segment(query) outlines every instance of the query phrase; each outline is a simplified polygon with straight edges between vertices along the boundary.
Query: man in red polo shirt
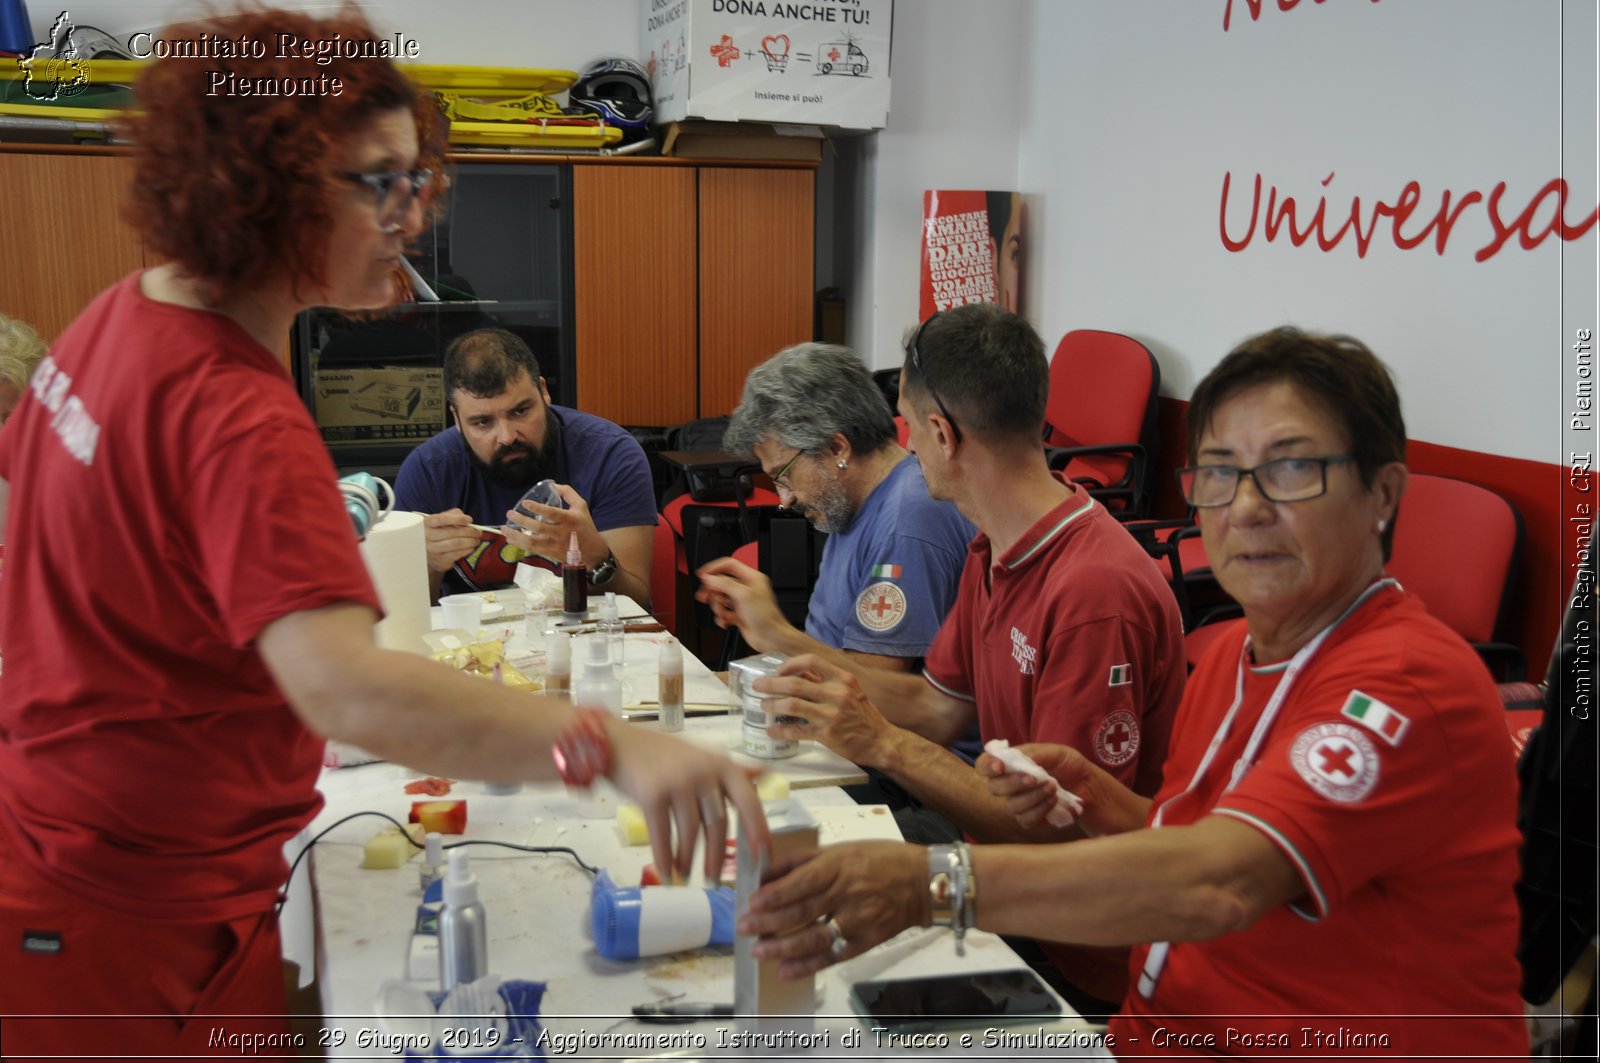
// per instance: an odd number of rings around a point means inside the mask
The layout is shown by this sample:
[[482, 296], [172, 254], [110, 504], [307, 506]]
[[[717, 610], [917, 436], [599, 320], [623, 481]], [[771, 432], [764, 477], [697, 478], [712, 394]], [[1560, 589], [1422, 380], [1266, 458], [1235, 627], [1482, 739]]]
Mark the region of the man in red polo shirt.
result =
[[[976, 721], [985, 740], [1059, 743], [1076, 748], [1140, 794], [1154, 795], [1185, 676], [1181, 623], [1175, 601], [1150, 558], [1102, 506], [1048, 469], [1040, 442], [1049, 380], [1043, 344], [1027, 321], [990, 303], [942, 311], [921, 324], [908, 345], [898, 404], [932, 496], [952, 501], [981, 530], [969, 548], [955, 603], [927, 655], [922, 678], [866, 669], [823, 647], [788, 661], [780, 678], [760, 682], [760, 688], [786, 696], [775, 711], [804, 718], [804, 725], [771, 729], [772, 735], [816, 739], [855, 762], [886, 775], [980, 842], [1059, 841], [1081, 836], [1071, 827], [1052, 835], [1022, 831], [974, 770], [943, 747]], [[1094, 1000], [1074, 1000], [1085, 1013], [1109, 1012], [1126, 988], [1127, 951], [1050, 945], [1045, 949], [1067, 980]], [[721, 623], [738, 625], [752, 646], [768, 646], [779, 617], [763, 579], [702, 575], [706, 597]]]

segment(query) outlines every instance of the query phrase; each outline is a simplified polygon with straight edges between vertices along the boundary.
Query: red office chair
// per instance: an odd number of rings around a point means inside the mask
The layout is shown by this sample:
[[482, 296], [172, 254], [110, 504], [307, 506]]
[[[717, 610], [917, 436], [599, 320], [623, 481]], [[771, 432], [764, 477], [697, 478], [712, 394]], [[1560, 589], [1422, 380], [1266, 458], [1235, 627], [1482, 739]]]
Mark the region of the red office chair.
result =
[[679, 551], [677, 537], [665, 520], [659, 520], [653, 531], [651, 582], [651, 612], [667, 630], [683, 641], [676, 627], [678, 583], [677, 555]]
[[[681, 475], [666, 488], [660, 505], [663, 518], [676, 537], [675, 568], [687, 578], [697, 566], [719, 554], [705, 556], [705, 551], [697, 549], [700, 533], [733, 527], [735, 539], [722, 553], [731, 552], [732, 546], [755, 540], [751, 507], [779, 505], [775, 491], [754, 485], [761, 468], [754, 462], [733, 460], [726, 464], [691, 471]], [[667, 431], [667, 450], [718, 450], [729, 418], [704, 418]], [[686, 523], [686, 507], [695, 506], [695, 519]], [[707, 513], [707, 507], [734, 510], [729, 514]], [[726, 544], [728, 535], [721, 533], [711, 536]]]
[[1469, 641], [1501, 681], [1512, 682], [1523, 679], [1527, 666], [1522, 651], [1501, 639], [1513, 573], [1520, 555], [1523, 522], [1514, 507], [1497, 493], [1466, 481], [1425, 474], [1412, 474], [1401, 502], [1392, 553], [1386, 569], [1425, 604], [1431, 613]]
[[1149, 472], [1157, 441], [1157, 399], [1160, 381], [1160, 368], [1148, 349], [1128, 336], [1095, 330], [1073, 330], [1064, 335], [1051, 359], [1044, 440], [1051, 469], [1063, 470], [1122, 520], [1147, 516], [1151, 499]]

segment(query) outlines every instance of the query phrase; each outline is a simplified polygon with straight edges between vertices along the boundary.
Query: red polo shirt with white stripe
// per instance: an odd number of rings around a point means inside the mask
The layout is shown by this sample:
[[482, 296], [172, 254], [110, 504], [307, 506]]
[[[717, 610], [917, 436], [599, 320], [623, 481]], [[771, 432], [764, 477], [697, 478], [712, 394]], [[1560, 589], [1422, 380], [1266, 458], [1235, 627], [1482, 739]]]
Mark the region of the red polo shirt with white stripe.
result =
[[[997, 560], [987, 535], [979, 533], [970, 545], [955, 604], [926, 658], [924, 677], [947, 695], [974, 702], [983, 740], [1055, 743], [1074, 747], [1140, 793], [1152, 795], [1159, 786], [1168, 737], [1186, 676], [1181, 624], [1174, 598], [1152, 560], [1118, 522], [1081, 490], [1043, 516]], [[1070, 982], [1104, 1000], [1119, 1000], [1126, 985], [1125, 951], [1045, 944], [1045, 950]]]
[[1173, 596], [1151, 559], [1105, 509], [1080, 490], [1044, 516], [999, 559], [993, 558], [989, 538], [980, 532], [971, 543], [956, 602], [927, 657], [925, 675], [943, 693], [974, 702], [983, 738], [1022, 742], [1047, 742], [1073, 746], [1141, 794], [1155, 793], [1185, 674], [1181, 624]]

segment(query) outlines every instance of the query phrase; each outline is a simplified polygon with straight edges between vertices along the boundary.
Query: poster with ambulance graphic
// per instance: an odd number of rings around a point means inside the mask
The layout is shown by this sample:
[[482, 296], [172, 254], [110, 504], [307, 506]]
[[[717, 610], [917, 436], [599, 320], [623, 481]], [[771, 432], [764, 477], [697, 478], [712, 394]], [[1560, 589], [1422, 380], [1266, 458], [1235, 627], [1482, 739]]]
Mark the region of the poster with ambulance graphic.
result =
[[646, 0], [641, 51], [652, 81], [657, 120], [664, 123], [693, 118], [728, 121], [747, 120], [860, 129], [883, 128], [888, 114], [892, 0], [812, 0], [806, 4], [769, 0]]

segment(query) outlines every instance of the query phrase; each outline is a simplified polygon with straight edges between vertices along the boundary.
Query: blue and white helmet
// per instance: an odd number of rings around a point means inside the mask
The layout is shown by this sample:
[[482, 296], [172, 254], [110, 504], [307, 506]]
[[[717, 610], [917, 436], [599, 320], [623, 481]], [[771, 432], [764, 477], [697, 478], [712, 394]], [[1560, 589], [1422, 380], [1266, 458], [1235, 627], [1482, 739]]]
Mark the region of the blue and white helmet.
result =
[[653, 115], [651, 88], [648, 75], [640, 64], [630, 59], [617, 57], [597, 60], [585, 66], [569, 90], [569, 112], [592, 115], [622, 129], [624, 142], [632, 142], [646, 138]]

